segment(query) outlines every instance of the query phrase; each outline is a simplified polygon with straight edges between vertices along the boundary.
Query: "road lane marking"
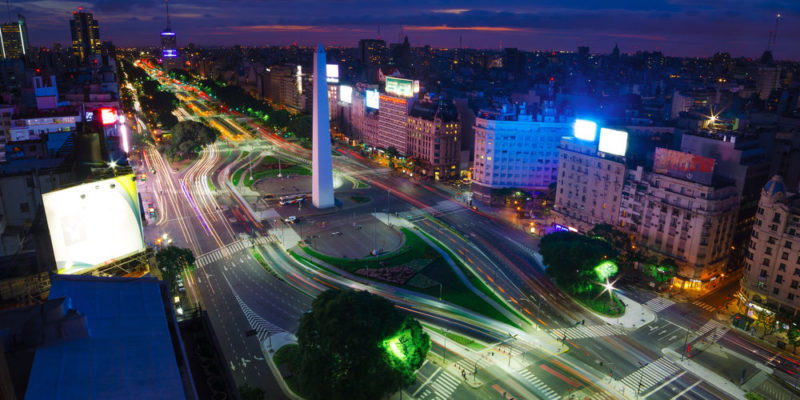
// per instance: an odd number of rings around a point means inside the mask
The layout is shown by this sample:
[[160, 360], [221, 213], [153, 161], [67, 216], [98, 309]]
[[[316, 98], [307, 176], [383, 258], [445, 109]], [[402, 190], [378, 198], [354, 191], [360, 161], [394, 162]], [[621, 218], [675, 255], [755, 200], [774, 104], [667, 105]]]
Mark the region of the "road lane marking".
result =
[[702, 382], [704, 382], [701, 380], [699, 380], [675, 396], [670, 399], [671, 400], [675, 400], [677, 399], [689, 391]]
[[684, 371], [669, 380], [660, 385], [654, 389], [644, 396], [641, 398], [644, 399], [655, 393], [661, 389], [677, 379], [678, 379], [683, 375], [687, 373], [687, 371]]

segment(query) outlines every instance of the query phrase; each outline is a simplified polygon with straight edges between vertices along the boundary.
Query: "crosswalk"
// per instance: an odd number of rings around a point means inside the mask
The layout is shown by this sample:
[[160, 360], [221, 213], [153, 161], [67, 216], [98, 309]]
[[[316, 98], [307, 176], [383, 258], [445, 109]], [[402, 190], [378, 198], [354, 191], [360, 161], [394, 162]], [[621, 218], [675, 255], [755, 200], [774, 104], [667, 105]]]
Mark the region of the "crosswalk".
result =
[[245, 302], [241, 299], [228, 280], [225, 276], [226, 281], [231, 289], [236, 300], [246, 317], [251, 328], [256, 331], [256, 335], [259, 340], [263, 342], [266, 339], [271, 335], [277, 333], [284, 332], [284, 330], [264, 319], [249, 308]]
[[657, 313], [662, 311], [667, 308], [675, 304], [675, 302], [665, 298], [658, 296], [651, 299], [645, 303], [645, 306], [652, 310], [652, 311]]
[[488, 359], [488, 353], [483, 353], [478, 359], [474, 360], [463, 358], [456, 362], [459, 367], [471, 373], [475, 370], [476, 366], [480, 370], [486, 369], [494, 364]]
[[693, 304], [709, 312], [715, 312], [716, 308], [710, 305], [699, 300], [697, 300], [692, 303]]
[[220, 260], [229, 256], [236, 252], [243, 250], [250, 247], [254, 243], [257, 245], [261, 245], [269, 243], [273, 238], [266, 236], [261, 236], [252, 240], [250, 239], [240, 240], [229, 244], [223, 247], [218, 248], [202, 255], [196, 258], [195, 265], [198, 268]]
[[625, 329], [611, 325], [592, 325], [586, 326], [583, 325], [574, 327], [558, 329], [553, 329], [552, 332], [558, 337], [565, 337], [569, 340], [581, 339], [594, 337], [598, 337], [622, 335], [626, 333]]
[[726, 333], [730, 328], [722, 324], [715, 320], [710, 320], [705, 324], [698, 330], [696, 332], [698, 336], [702, 336], [712, 330], [716, 330], [715, 335], [717, 339]]
[[556, 400], [562, 398], [558, 394], [545, 384], [531, 372], [525, 369], [519, 371], [520, 376], [521, 376], [535, 387], [544, 395], [546, 399]]
[[[662, 357], [653, 361], [641, 368], [624, 377], [621, 381], [625, 387], [637, 390], [641, 393], [645, 393], [646, 390], [662, 382], [668, 377], [673, 375], [680, 371], [680, 368], [664, 357]], [[641, 388], [639, 385], [641, 381]]]
[[443, 200], [432, 206], [422, 208], [418, 208], [401, 213], [403, 217], [413, 221], [422, 218], [427, 214], [430, 215], [441, 216], [466, 211], [467, 209], [464, 205], [450, 200]]
[[428, 384], [419, 390], [417, 398], [427, 400], [448, 400], [452, 399], [452, 395], [461, 383], [458, 377], [449, 373], [445, 369], [440, 369], [438, 373], [431, 377]]

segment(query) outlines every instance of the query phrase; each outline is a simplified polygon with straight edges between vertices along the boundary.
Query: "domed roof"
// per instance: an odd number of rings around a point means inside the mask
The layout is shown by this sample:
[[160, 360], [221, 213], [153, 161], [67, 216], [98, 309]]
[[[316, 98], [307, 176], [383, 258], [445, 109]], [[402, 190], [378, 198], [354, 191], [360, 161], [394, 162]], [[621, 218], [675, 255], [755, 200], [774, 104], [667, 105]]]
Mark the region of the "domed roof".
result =
[[773, 196], [780, 193], [785, 195], [785, 187], [781, 176], [776, 175], [772, 177], [772, 179], [764, 186], [764, 190], [768, 196]]

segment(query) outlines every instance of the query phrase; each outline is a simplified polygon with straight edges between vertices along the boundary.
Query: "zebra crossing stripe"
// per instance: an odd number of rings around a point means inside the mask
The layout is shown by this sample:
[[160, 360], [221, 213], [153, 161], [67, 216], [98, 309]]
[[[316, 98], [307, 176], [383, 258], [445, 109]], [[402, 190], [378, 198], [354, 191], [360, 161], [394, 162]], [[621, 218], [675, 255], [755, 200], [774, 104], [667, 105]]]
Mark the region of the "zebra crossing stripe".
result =
[[526, 369], [524, 369], [519, 373], [535, 387], [541, 391], [551, 399], [558, 399], [560, 398], [555, 391], [554, 391], [540, 380], [532, 373]]
[[662, 381], [667, 377], [676, 373], [680, 369], [665, 358], [662, 357], [633, 372], [621, 380], [626, 387], [638, 388], [641, 381], [641, 390], [644, 391], [654, 386], [658, 383]]

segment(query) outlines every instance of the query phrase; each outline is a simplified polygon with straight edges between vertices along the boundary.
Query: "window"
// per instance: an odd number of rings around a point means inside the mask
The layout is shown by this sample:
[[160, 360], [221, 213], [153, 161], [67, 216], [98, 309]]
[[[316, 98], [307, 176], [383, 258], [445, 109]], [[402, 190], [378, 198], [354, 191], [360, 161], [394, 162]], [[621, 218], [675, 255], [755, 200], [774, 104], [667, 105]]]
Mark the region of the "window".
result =
[[781, 258], [783, 260], [788, 260], [789, 256], [789, 253], [787, 252], [783, 252]]
[[779, 266], [779, 271], [785, 271], [786, 269], [786, 264], [782, 263]]
[[792, 280], [790, 286], [791, 288], [796, 289], [798, 288], [798, 285], [800, 282], [799, 282], [796, 280]]
[[766, 278], [767, 276], [767, 271], [764, 269], [763, 268], [760, 272], [759, 277]]
[[764, 258], [762, 262], [762, 265], [765, 266], [769, 266], [770, 264], [770, 260], [768, 258]]
[[789, 249], [793, 248], [792, 247], [792, 242], [788, 241], [787, 240], [784, 244], [784, 248]]
[[780, 291], [779, 288], [778, 289], [777, 287], [773, 289], [773, 293], [774, 295], [778, 295]]
[[775, 282], [779, 284], [783, 282], [783, 276], [781, 275], [776, 275], [776, 277]]
[[775, 213], [772, 222], [775, 223], [780, 223], [781, 218], [781, 214], [779, 213]]
[[767, 255], [771, 255], [772, 253], [772, 249], [771, 247], [767, 247], [766, 246], [764, 254], [765, 253]]
[[796, 268], [795, 267], [794, 274], [792, 275], [796, 276], [800, 276], [800, 269]]
[[788, 300], [793, 300], [794, 298], [794, 294], [792, 293], [788, 293], [787, 296]]

